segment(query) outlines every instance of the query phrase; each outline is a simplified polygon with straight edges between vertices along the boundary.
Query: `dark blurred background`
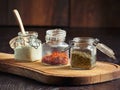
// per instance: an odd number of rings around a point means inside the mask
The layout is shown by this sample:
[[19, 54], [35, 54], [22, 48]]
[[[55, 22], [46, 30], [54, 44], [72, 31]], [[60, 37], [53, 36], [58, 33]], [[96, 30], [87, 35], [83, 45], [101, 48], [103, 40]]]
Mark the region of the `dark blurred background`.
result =
[[[20, 30], [17, 22], [14, 15], [13, 14], [12, 10], [16, 8], [19, 12], [25, 26], [25, 29], [29, 31], [29, 30], [36, 31], [39, 33], [39, 40], [40, 38], [42, 42], [45, 42], [45, 38], [44, 40], [46, 30], [50, 29], [59, 28], [66, 30], [67, 32], [66, 42], [67, 42], [77, 36], [82, 37], [82, 36], [86, 37], [91, 36], [89, 37], [99, 38], [101, 42], [102, 42], [113, 49], [114, 50], [116, 54], [117, 60], [113, 62], [116, 63], [120, 64], [120, 14], [120, 0], [0, 0], [0, 52], [13, 53], [13, 51], [9, 46], [9, 40], [16, 36], [17, 36], [17, 34]], [[105, 60], [110, 61], [112, 62], [112, 60], [100, 52], [98, 50], [98, 59], [101, 60]]]

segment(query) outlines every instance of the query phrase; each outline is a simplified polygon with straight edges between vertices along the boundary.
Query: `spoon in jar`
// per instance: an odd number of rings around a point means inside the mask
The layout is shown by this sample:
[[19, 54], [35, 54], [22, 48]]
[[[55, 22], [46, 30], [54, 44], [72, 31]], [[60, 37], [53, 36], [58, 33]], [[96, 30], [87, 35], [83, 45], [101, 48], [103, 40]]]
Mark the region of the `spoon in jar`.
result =
[[[19, 24], [20, 29], [23, 35], [26, 35], [25, 30], [23, 25], [22, 20], [19, 13], [17, 9], [14, 9], [13, 12]], [[12, 48], [14, 48], [15, 47], [13, 42], [17, 40], [16, 39], [19, 37], [16, 37], [12, 39], [12, 41], [11, 39], [9, 43]]]
[[17, 20], [22, 33], [24, 36], [26, 34], [25, 31], [22, 21], [22, 20], [19, 13], [17, 9], [14, 9], [13, 11], [15, 16]]

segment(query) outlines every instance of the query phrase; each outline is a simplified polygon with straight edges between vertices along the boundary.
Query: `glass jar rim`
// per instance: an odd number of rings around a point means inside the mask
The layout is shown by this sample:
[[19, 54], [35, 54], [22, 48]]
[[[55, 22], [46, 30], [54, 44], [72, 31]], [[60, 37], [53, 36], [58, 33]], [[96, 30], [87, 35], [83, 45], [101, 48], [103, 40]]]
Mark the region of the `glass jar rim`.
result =
[[50, 35], [55, 36], [60, 35], [65, 37], [66, 35], [66, 31], [61, 29], [50, 29], [46, 31], [46, 35]]
[[46, 41], [47, 42], [51, 41], [50, 42], [52, 41], [57, 42], [55, 41], [59, 42], [64, 41], [66, 36], [66, 31], [61, 29], [50, 29], [46, 31], [46, 37], [45, 35]]
[[78, 43], [87, 43], [91, 44], [96, 40], [94, 38], [90, 37], [75, 37], [74, 39], [73, 37], [73, 42]]
[[34, 36], [38, 37], [38, 33], [34, 31], [25, 31], [25, 34], [21, 33], [23, 32], [18, 32], [18, 36]]

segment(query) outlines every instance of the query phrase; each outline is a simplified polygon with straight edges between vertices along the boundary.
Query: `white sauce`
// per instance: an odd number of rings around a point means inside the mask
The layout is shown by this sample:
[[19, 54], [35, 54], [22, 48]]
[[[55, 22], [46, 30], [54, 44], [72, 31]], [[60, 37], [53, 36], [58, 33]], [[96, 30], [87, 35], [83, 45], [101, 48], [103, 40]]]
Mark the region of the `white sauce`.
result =
[[40, 45], [36, 50], [34, 47], [28, 46], [16, 47], [14, 51], [15, 59], [19, 61], [32, 61], [41, 60], [42, 56], [42, 46]]

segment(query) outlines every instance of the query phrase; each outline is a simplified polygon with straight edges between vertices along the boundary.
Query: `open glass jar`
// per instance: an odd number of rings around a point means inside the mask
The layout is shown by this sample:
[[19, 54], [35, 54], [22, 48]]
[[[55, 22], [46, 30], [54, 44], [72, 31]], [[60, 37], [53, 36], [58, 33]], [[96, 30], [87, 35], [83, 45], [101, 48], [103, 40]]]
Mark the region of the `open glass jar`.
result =
[[42, 49], [41, 45], [42, 47], [41, 42], [38, 38], [37, 40], [38, 34], [39, 33], [32, 31], [27, 31], [26, 30], [25, 35], [20, 32], [19, 32], [17, 37], [16, 37], [11, 40], [10, 41], [10, 45], [11, 47], [14, 51], [15, 60], [22, 61], [33, 61], [40, 60], [42, 56]]
[[42, 51], [43, 55], [42, 53], [43, 58], [42, 59], [42, 63], [46, 64], [47, 65], [64, 65], [68, 64], [69, 55], [68, 53], [70, 52], [66, 51], [63, 52], [61, 51], [68, 47], [68, 44], [64, 42], [65, 40], [66, 35], [66, 31], [59, 29], [53, 29], [51, 30], [47, 30], [46, 35], [45, 39], [46, 37], [46, 41], [47, 42], [43, 43], [42, 49], [43, 53]]
[[74, 69], [90, 69], [94, 67], [96, 62], [96, 47], [92, 44], [94, 43], [94, 39], [89, 37], [77, 37], [73, 38], [73, 39], [70, 43], [71, 46], [72, 44], [70, 54], [71, 63], [71, 67]]

